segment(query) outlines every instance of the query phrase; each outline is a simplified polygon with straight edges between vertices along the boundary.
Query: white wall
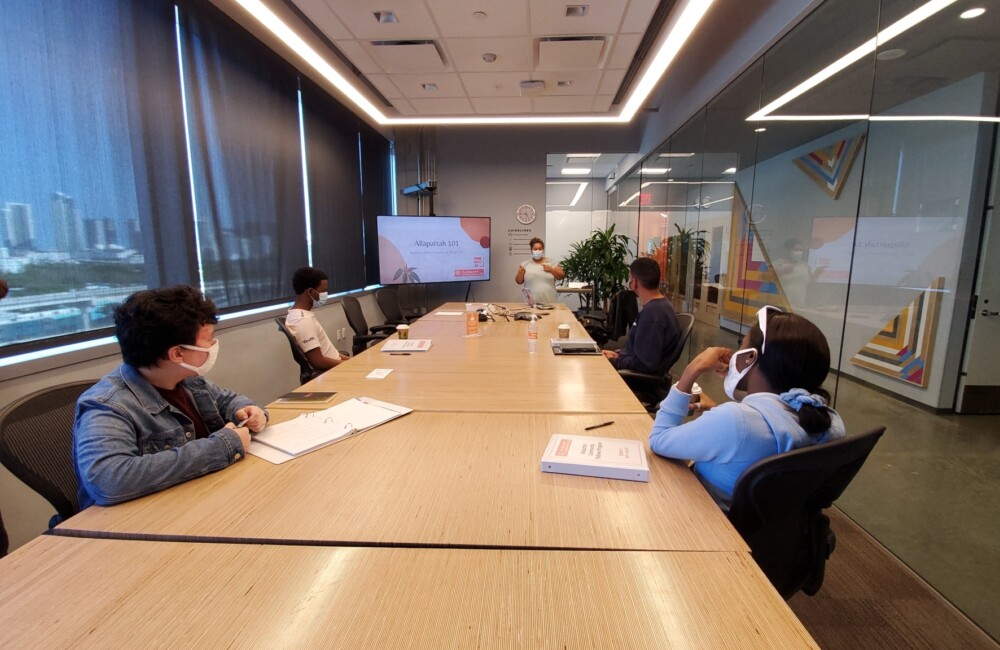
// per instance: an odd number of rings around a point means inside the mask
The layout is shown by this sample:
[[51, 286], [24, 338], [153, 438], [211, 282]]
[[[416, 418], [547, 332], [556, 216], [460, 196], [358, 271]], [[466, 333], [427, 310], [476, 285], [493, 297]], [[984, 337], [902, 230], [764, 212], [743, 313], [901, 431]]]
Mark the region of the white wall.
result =
[[[255, 316], [251, 321], [233, 325], [222, 322], [217, 327], [217, 337], [220, 341], [220, 355], [209, 377], [220, 385], [246, 395], [263, 405], [298, 386], [298, 366], [293, 361], [287, 340], [278, 330], [273, 317], [285, 313], [285, 307], [268, 314]], [[13, 476], [4, 468], [0, 466], [0, 511], [11, 540], [11, 549], [17, 548], [46, 530], [49, 519], [55, 512], [50, 504]], [[115, 344], [101, 357], [44, 370], [23, 376], [13, 376], [19, 369], [6, 367], [0, 385], [0, 404], [7, 404], [20, 397], [40, 389], [72, 381], [96, 379], [117, 367], [120, 357]], [[316, 310], [317, 317], [339, 349], [350, 352], [352, 334], [339, 303], [332, 302]], [[385, 320], [378, 307], [373, 294], [358, 296], [369, 325], [381, 324]], [[334, 334], [338, 328], [347, 328], [347, 339], [336, 342]]]

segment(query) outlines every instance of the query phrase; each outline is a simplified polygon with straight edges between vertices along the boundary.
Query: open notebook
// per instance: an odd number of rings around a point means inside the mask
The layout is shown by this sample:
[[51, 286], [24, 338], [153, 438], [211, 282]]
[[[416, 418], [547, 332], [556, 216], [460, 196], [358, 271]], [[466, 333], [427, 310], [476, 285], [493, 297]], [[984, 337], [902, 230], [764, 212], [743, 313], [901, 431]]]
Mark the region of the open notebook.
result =
[[412, 409], [360, 396], [323, 410], [306, 412], [291, 420], [270, 426], [253, 437], [249, 453], [274, 463], [282, 463], [374, 427], [411, 412]]

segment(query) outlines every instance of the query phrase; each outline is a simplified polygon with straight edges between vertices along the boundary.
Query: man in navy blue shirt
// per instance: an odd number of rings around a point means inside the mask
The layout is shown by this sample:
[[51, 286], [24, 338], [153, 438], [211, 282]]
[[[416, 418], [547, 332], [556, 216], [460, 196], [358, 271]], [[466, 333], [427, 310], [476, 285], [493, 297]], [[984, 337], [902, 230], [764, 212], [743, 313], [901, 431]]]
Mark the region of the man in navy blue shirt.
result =
[[678, 342], [681, 334], [680, 326], [675, 312], [669, 301], [659, 290], [660, 274], [659, 264], [651, 258], [638, 258], [630, 265], [629, 288], [636, 293], [642, 305], [642, 309], [629, 331], [625, 348], [622, 352], [607, 350], [603, 353], [615, 368], [656, 375], [665, 376], [669, 369], [666, 365], [669, 356]]

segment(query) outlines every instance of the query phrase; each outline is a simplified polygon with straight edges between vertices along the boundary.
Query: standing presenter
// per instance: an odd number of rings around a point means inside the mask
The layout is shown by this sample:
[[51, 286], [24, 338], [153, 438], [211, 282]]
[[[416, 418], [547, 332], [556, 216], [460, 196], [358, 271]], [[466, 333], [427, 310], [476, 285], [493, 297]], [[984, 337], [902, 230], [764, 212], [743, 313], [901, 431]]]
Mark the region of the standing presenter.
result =
[[565, 278], [565, 273], [562, 268], [544, 255], [544, 242], [538, 238], [533, 238], [530, 242], [532, 258], [521, 263], [514, 279], [518, 285], [522, 285], [530, 291], [532, 301], [536, 304], [556, 303], [556, 296], [555, 281]]

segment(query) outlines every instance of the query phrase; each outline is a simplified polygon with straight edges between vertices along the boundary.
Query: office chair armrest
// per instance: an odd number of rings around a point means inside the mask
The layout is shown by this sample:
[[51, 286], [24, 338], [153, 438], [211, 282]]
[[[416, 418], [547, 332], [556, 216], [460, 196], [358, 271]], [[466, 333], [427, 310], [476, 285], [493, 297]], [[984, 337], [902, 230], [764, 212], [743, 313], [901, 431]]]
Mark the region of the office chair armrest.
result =
[[382, 325], [371, 326], [369, 329], [370, 333], [369, 335], [387, 335], [395, 332], [396, 328], [396, 324], [386, 324]]
[[380, 334], [356, 335], [355, 334], [354, 339], [355, 342], [361, 342], [370, 345], [371, 343], [381, 341], [388, 338], [388, 334], [382, 333]]
[[666, 383], [666, 378], [661, 375], [637, 372], [632, 370], [624, 369], [618, 369], [618, 374], [630, 387], [643, 389], [658, 388], [663, 388]]

